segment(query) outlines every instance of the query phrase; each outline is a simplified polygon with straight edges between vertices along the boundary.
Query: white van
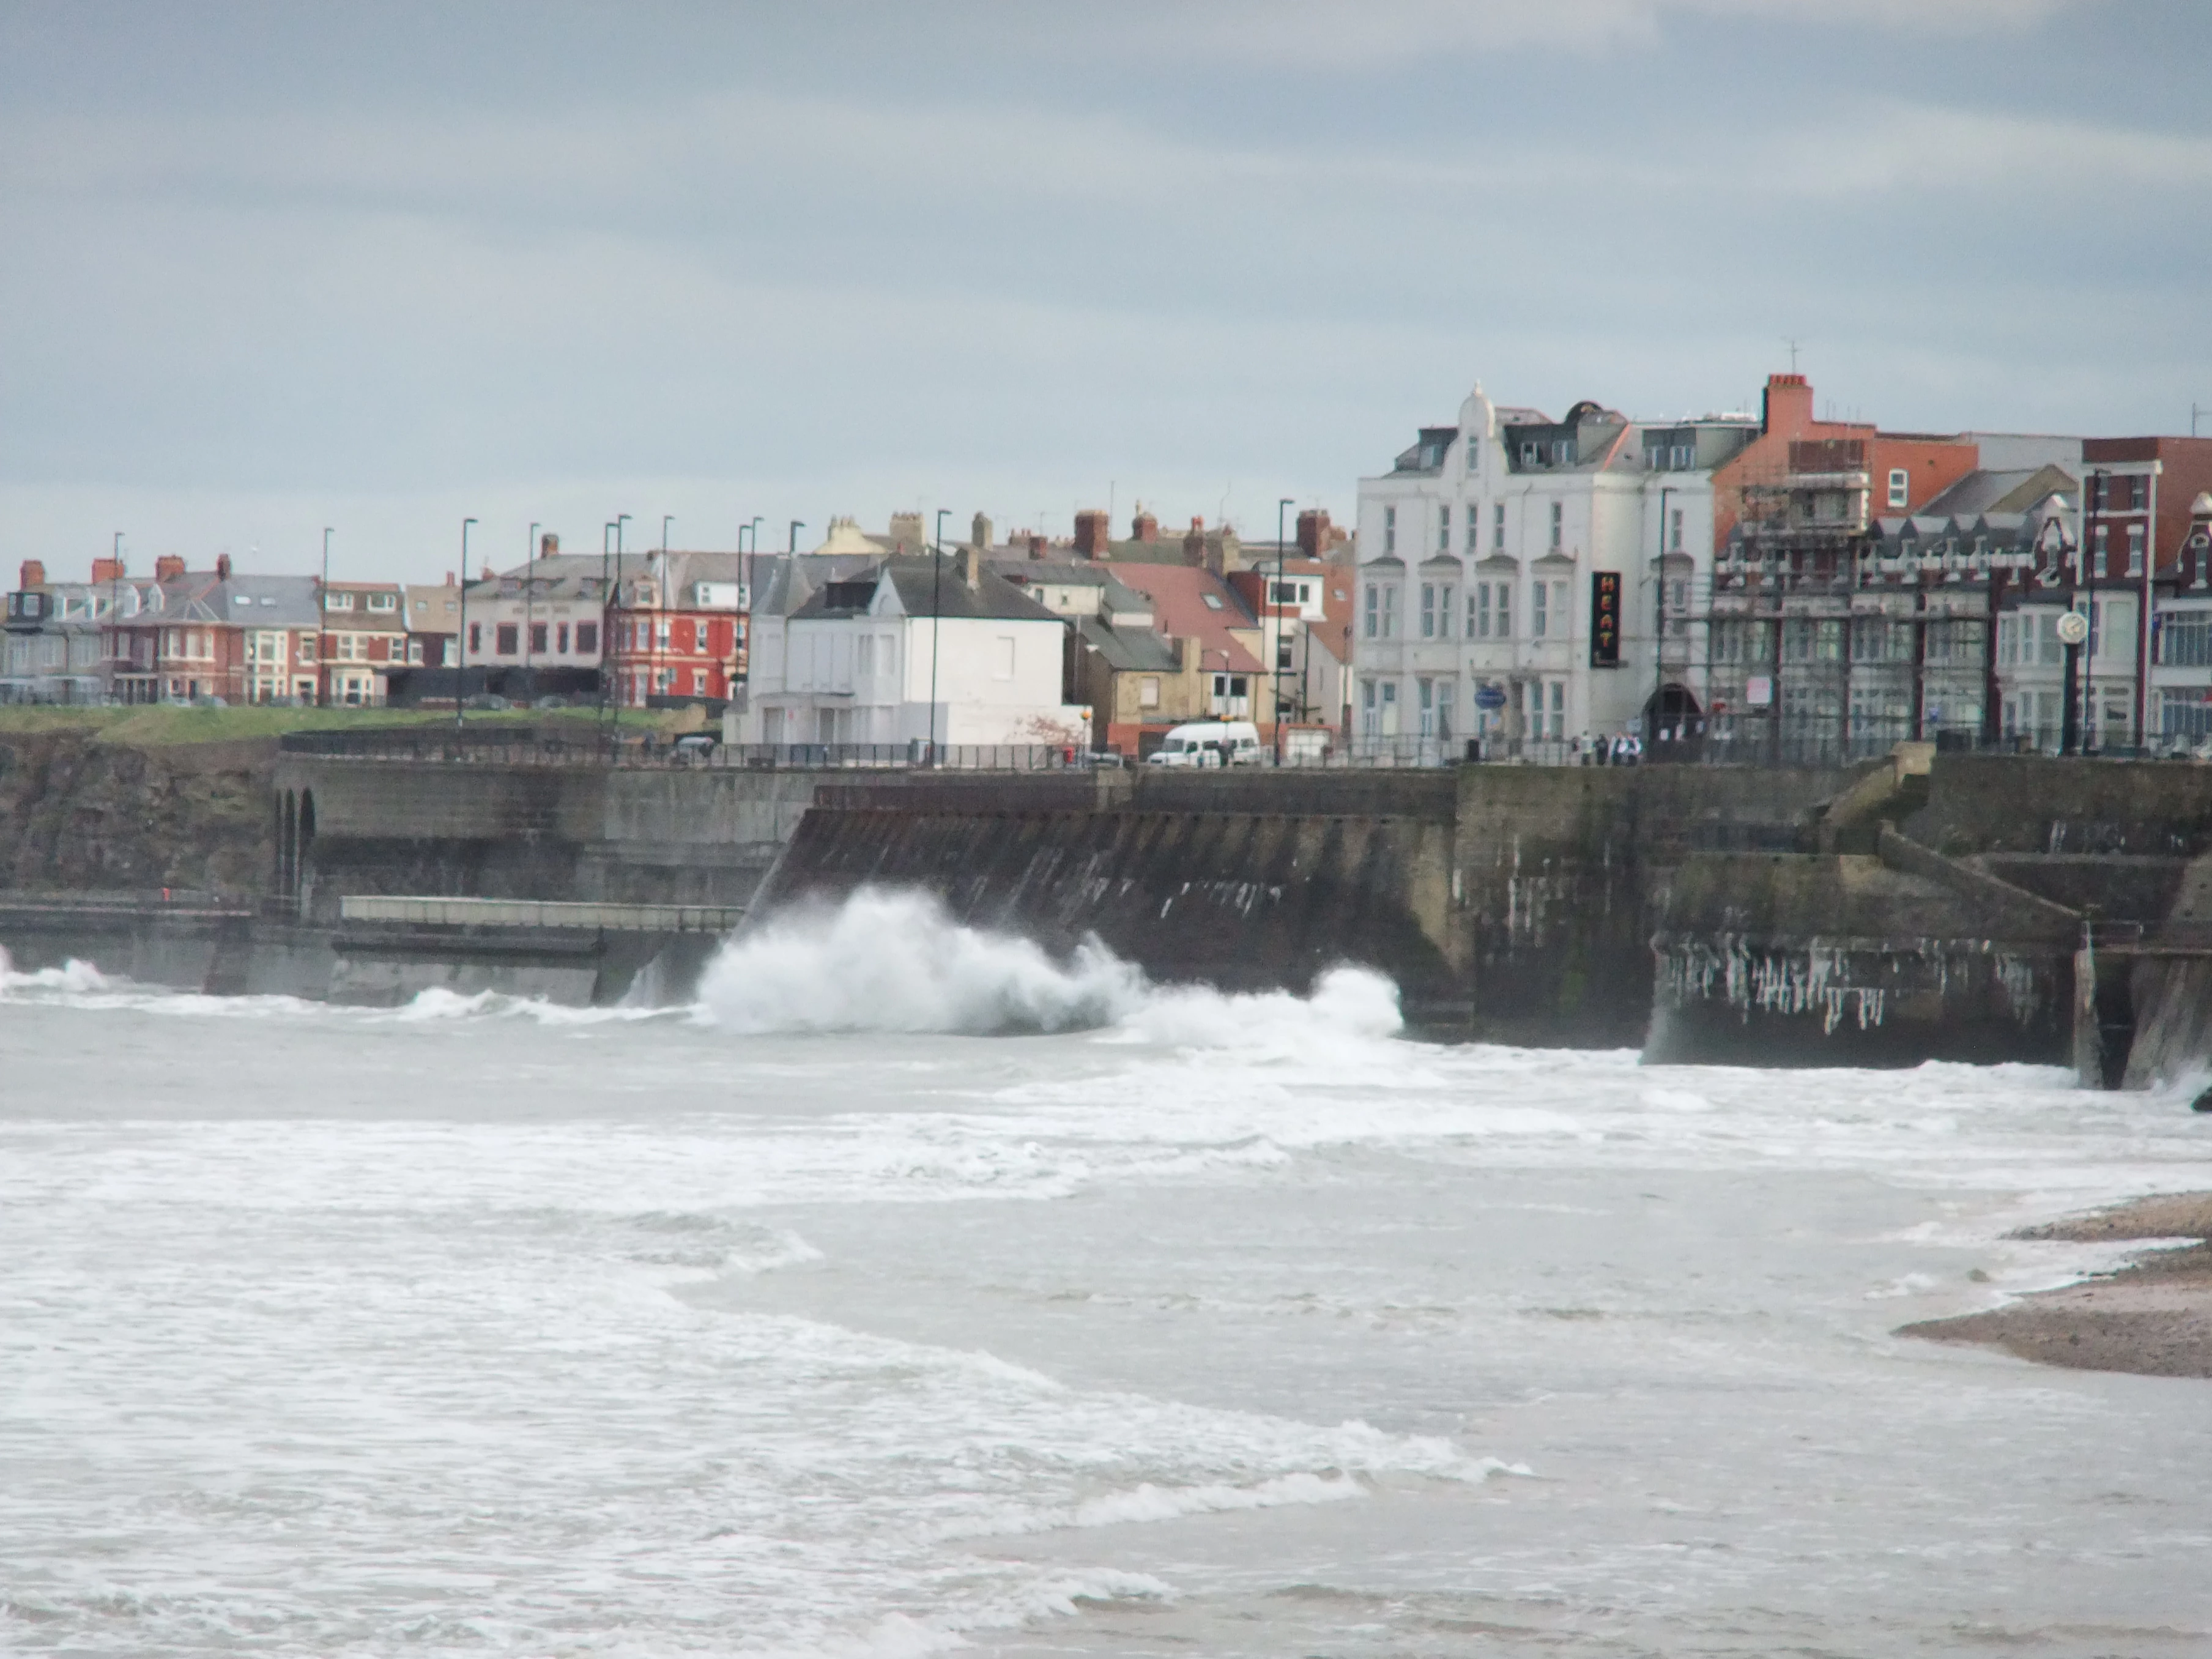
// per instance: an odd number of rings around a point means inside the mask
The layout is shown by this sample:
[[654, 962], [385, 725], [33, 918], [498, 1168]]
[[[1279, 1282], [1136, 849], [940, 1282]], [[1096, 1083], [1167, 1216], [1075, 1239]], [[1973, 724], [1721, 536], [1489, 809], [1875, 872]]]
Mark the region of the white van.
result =
[[1212, 721], [1182, 724], [1170, 729], [1158, 749], [1149, 757], [1148, 764], [1158, 766], [1218, 767], [1228, 764], [1258, 765], [1268, 758], [1261, 748], [1255, 725], [1250, 722]]

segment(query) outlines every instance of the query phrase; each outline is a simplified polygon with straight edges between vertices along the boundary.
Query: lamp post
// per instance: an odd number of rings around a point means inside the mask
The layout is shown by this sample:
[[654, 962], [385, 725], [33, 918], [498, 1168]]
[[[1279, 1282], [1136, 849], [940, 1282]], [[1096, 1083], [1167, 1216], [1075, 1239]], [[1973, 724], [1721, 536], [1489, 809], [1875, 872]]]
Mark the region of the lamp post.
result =
[[1655, 687], [1649, 733], [1652, 759], [1656, 761], [1661, 720], [1664, 718], [1666, 672], [1664, 659], [1666, 605], [1668, 503], [1674, 487], [1669, 485], [1660, 489], [1659, 546], [1656, 566]]
[[121, 548], [124, 532], [118, 531], [113, 533], [111, 569], [110, 620], [110, 638], [112, 642], [109, 650], [109, 696], [112, 698], [122, 659], [123, 636], [119, 626], [121, 619], [119, 591], [122, 574]]
[[2074, 609], [2079, 547], [2067, 534], [2064, 521], [2065, 503], [2062, 495], [2048, 504], [2035, 544], [2044, 558], [2044, 568], [2062, 570], [2067, 608], [2057, 622], [2057, 634], [2063, 648], [2063, 680], [2060, 753], [2069, 756], [2077, 752], [2080, 733], [2080, 697], [2079, 672], [2082, 647], [2088, 633], [2087, 619]]
[[325, 526], [323, 532], [321, 576], [318, 590], [318, 624], [316, 634], [318, 674], [317, 707], [327, 707], [329, 700], [327, 617], [329, 610], [327, 594], [331, 527]]
[[[532, 669], [533, 654], [532, 629], [534, 607], [535, 562], [538, 555], [539, 523], [533, 521], [530, 526], [526, 550], [526, 561], [523, 575], [526, 611], [523, 641], [526, 670]], [[535, 700], [534, 673], [530, 679], [530, 690]]]
[[1285, 582], [1285, 528], [1286, 509], [1294, 505], [1294, 498], [1279, 498], [1278, 513], [1277, 568], [1274, 591], [1268, 594], [1268, 611], [1274, 623], [1274, 638], [1270, 665], [1272, 698], [1273, 762], [1279, 769], [1282, 764], [1284, 753], [1282, 720], [1283, 626], [1279, 607]]
[[942, 512], [938, 519], [937, 538], [933, 548], [933, 588], [931, 624], [932, 629], [928, 735], [927, 763], [933, 770], [938, 765], [937, 735], [939, 647], [941, 632], [941, 586], [943, 556], [942, 537]]
[[465, 706], [465, 672], [467, 620], [466, 611], [469, 580], [469, 530], [479, 521], [475, 517], [467, 517], [462, 521], [460, 557], [460, 605], [459, 630], [456, 636], [455, 726], [457, 740], [461, 736]]
[[601, 714], [610, 726], [613, 723], [611, 665], [613, 658], [612, 633], [615, 607], [615, 585], [619, 580], [624, 530], [630, 514], [623, 514], [605, 526], [611, 532], [612, 565], [609, 564], [609, 539], [603, 536], [602, 611], [599, 676], [601, 683]]

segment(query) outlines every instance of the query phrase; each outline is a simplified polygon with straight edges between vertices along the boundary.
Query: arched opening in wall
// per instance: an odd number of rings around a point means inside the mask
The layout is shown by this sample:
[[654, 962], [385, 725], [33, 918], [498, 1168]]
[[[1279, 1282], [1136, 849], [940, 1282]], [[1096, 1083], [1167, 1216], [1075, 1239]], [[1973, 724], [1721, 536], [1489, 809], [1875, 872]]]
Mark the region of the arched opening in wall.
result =
[[295, 791], [288, 790], [283, 793], [279, 806], [277, 843], [276, 891], [281, 897], [294, 898], [297, 896], [299, 875], [298, 854], [298, 797]]
[[1704, 712], [1688, 689], [1676, 683], [1668, 683], [1647, 699], [1644, 713], [1645, 761], [1692, 760], [1701, 753], [1705, 726]]
[[295, 896], [304, 892], [307, 870], [311, 863], [313, 844], [315, 833], [315, 811], [312, 789], [302, 789], [299, 794], [298, 823], [295, 843], [294, 892]]

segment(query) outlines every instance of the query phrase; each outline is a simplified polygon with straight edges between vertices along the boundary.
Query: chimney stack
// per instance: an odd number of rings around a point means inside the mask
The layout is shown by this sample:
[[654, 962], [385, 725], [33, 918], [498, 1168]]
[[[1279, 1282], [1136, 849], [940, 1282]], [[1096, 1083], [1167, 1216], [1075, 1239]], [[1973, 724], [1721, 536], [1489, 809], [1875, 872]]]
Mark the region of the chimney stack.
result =
[[1304, 509], [1299, 513], [1297, 522], [1297, 544], [1300, 557], [1316, 560], [1323, 559], [1330, 543], [1331, 524], [1330, 516], [1326, 509]]
[[445, 585], [448, 587], [453, 587], [457, 586], [455, 572], [448, 571], [445, 574]]
[[1814, 392], [1806, 376], [1800, 374], [1770, 374], [1764, 396], [1762, 432], [1796, 436], [1814, 422]]
[[182, 577], [185, 574], [186, 565], [185, 559], [180, 556], [171, 554], [158, 556], [155, 563], [155, 576], [156, 580], [165, 581]]
[[1043, 560], [1047, 556], [1049, 544], [1048, 536], [1044, 532], [1030, 532], [1024, 533], [1028, 558], [1033, 561]]
[[42, 562], [35, 559], [27, 559], [21, 562], [19, 586], [21, 590], [27, 591], [42, 587], [46, 580]]
[[[539, 557], [548, 558], [556, 556], [559, 552], [560, 543], [557, 533], [547, 532], [541, 534], [539, 544]], [[449, 586], [452, 581], [449, 575]]]
[[1197, 566], [1206, 564], [1206, 533], [1202, 517], [1194, 516], [1182, 543], [1184, 563]]
[[1092, 560], [1110, 556], [1110, 526], [1108, 514], [1101, 510], [1091, 509], [1077, 513], [1075, 520], [1074, 549], [1079, 556]]
[[228, 552], [218, 555], [216, 564], [216, 570], [218, 580], [228, 581], [232, 574], [232, 561]]
[[981, 550], [987, 550], [993, 544], [994, 526], [989, 517], [979, 511], [974, 514], [971, 523], [970, 545]]
[[980, 589], [982, 556], [981, 550], [971, 545], [963, 550], [963, 580], [971, 590]]
[[1132, 538], [1139, 543], [1152, 544], [1159, 542], [1159, 530], [1157, 518], [1139, 506], [1133, 520]]
[[125, 574], [124, 560], [112, 556], [97, 556], [92, 562], [91, 580], [95, 584], [109, 583], [123, 580]]

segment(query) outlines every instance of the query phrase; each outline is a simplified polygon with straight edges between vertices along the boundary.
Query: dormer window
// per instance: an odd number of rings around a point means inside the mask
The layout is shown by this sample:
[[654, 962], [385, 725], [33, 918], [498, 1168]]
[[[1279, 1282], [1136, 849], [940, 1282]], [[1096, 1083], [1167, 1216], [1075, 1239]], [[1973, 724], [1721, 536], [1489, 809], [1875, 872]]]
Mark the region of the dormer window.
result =
[[367, 608], [372, 611], [390, 611], [395, 608], [395, 597], [389, 593], [372, 593], [368, 596]]
[[1223, 602], [1218, 595], [1209, 592], [1202, 595], [1203, 603], [1209, 610], [1218, 611], [1223, 610]]

